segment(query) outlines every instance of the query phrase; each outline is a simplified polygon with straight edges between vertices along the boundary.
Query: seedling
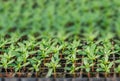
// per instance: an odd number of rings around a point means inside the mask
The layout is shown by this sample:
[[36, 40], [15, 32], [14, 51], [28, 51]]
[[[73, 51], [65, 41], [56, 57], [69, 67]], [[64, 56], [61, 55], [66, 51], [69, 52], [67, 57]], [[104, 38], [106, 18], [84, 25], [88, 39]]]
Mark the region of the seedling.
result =
[[71, 74], [74, 74], [74, 78], [75, 76], [75, 71], [79, 69], [80, 68], [76, 67], [76, 61], [79, 59], [76, 57], [79, 50], [77, 48], [79, 45], [80, 41], [78, 41], [74, 40], [73, 43], [72, 42], [70, 46], [69, 46], [67, 51], [66, 52], [68, 56], [66, 57], [67, 61], [67, 64], [71, 64], [71, 67], [66, 67], [65, 69], [70, 71]]
[[[115, 68], [114, 69], [114, 70], [117, 74], [118, 72], [120, 77], [120, 65], [119, 65]], [[120, 60], [116, 60], [115, 63], [118, 63], [116, 64], [120, 63]]]
[[4, 44], [7, 44], [8, 40], [6, 40], [3, 38], [1, 38], [0, 43], [0, 48], [1, 48], [6, 45]]
[[[96, 37], [98, 36], [99, 32], [100, 31], [95, 31], [94, 29], [96, 28], [91, 27], [87, 28], [89, 27], [85, 28], [82, 28], [87, 32], [83, 34], [85, 38], [88, 42], [93, 42]], [[93, 32], [94, 32], [94, 33], [93, 34]]]
[[101, 60], [98, 61], [101, 63], [97, 64], [101, 67], [97, 68], [97, 71], [100, 71], [105, 72], [105, 77], [109, 76], [108, 75], [109, 72], [110, 74], [110, 69], [112, 68], [113, 64], [113, 62], [111, 62], [108, 60], [109, 58], [106, 54], [105, 57]]
[[51, 59], [50, 63], [46, 63], [45, 65], [49, 68], [49, 70], [46, 76], [46, 77], [50, 77], [52, 74], [53, 71], [54, 73], [54, 78], [56, 78], [56, 68], [62, 67], [61, 66], [59, 63], [60, 60], [58, 54], [54, 54], [54, 55]]
[[23, 64], [23, 58], [22, 60], [23, 56], [22, 58], [21, 56], [17, 58], [17, 61], [15, 61], [14, 66], [13, 66], [15, 70], [15, 71], [18, 75], [19, 78], [21, 76], [21, 72], [23, 68], [27, 66], [29, 63], [29, 62]]
[[41, 68], [40, 69], [41, 62], [42, 61], [34, 57], [31, 59], [30, 60], [30, 65], [32, 65], [32, 67], [28, 69], [32, 70], [30, 71], [35, 71], [36, 73], [35, 74], [37, 78], [38, 76], [38, 72], [39, 72]]
[[74, 74], [74, 78], [75, 76], [75, 71], [79, 69], [80, 68], [76, 67], [76, 60], [78, 60], [75, 54], [71, 55], [66, 58], [67, 60], [67, 64], [71, 64], [71, 66], [70, 67], [66, 67], [65, 69], [70, 71], [71, 74]]
[[51, 53], [50, 47], [50, 43], [51, 43], [49, 39], [49, 41], [45, 40], [42, 40], [42, 41], [40, 45], [40, 50], [38, 50], [38, 54], [41, 60], [42, 59], [44, 61], [44, 65], [46, 62], [46, 58], [49, 57], [50, 51]]
[[[23, 61], [23, 65], [27, 63], [28, 63], [28, 57], [32, 54], [27, 50], [27, 46], [22, 43], [18, 43], [19, 46], [20, 47], [15, 50], [19, 53], [16, 55], [17, 57], [21, 56]], [[26, 69], [24, 65], [23, 71]]]
[[120, 73], [120, 66], [119, 64], [117, 68], [115, 68], [115, 72], [118, 73]]
[[6, 77], [8, 73], [8, 69], [10, 69], [10, 66], [11, 68], [14, 61], [13, 57], [16, 55], [14, 55], [12, 50], [8, 50], [10, 51], [8, 53], [4, 53], [4, 54], [0, 56], [1, 57], [0, 66], [2, 69], [2, 66], [5, 70], [6, 74]]
[[93, 65], [94, 63], [93, 67], [92, 65], [92, 71], [94, 71], [94, 67], [96, 61], [96, 58], [97, 60], [100, 56], [98, 53], [99, 48], [98, 50], [97, 45], [92, 43], [93, 44], [87, 45], [84, 49], [84, 53], [85, 51], [84, 55], [92, 62]]
[[80, 68], [85, 69], [85, 70], [88, 74], [89, 79], [90, 77], [90, 72], [91, 68], [94, 64], [91, 63], [93, 62], [90, 62], [88, 58], [83, 58], [83, 66], [80, 66]]

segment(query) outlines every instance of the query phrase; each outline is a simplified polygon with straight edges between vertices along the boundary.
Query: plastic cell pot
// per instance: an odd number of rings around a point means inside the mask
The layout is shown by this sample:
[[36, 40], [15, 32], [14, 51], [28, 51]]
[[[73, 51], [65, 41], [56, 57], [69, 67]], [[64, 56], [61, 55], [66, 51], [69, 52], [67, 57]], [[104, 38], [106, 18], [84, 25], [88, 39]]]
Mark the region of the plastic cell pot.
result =
[[20, 79], [18, 78], [5, 78], [2, 80], [0, 80], [1, 81], [20, 81]]
[[55, 78], [54, 81], [72, 81], [72, 78]]
[[21, 78], [21, 80], [19, 81], [37, 81], [37, 78]]
[[55, 81], [64, 81], [64, 78], [56, 78]]
[[120, 81], [120, 78], [106, 78], [106, 81]]
[[87, 78], [73, 78], [72, 81], [89, 81], [89, 79]]
[[38, 81], [72, 81], [72, 78], [39, 78]]
[[56, 78], [55, 81], [64, 81], [66, 79], [62, 78]]
[[54, 78], [56, 79], [52, 78], [0, 78], [0, 81], [120, 81], [120, 78]]
[[106, 81], [106, 79], [104, 78], [89, 78], [89, 81]]
[[72, 81], [72, 78], [64, 78], [63, 81]]
[[52, 78], [38, 78], [38, 81], [54, 81], [54, 79]]
[[120, 81], [120, 78], [116, 78], [116, 80], [114, 81]]

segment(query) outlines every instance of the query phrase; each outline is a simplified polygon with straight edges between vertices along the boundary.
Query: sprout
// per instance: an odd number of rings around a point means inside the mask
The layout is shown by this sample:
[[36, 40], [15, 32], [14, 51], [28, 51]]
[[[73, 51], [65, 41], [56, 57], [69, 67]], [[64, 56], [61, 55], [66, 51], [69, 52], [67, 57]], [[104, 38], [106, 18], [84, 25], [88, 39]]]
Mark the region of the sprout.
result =
[[54, 78], [56, 78], [56, 68], [58, 68], [62, 66], [59, 64], [60, 58], [59, 60], [59, 55], [58, 54], [54, 54], [54, 56], [52, 57], [50, 62], [45, 64], [45, 67], [46, 65], [49, 69], [48, 73], [47, 73], [46, 77], [50, 77], [52, 74], [53, 71], [54, 73]]

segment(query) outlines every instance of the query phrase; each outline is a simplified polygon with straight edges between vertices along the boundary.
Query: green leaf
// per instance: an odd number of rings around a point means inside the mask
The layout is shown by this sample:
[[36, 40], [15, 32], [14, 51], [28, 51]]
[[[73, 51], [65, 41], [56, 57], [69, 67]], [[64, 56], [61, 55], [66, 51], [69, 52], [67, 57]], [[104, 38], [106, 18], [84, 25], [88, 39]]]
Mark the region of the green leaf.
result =
[[50, 77], [52, 75], [53, 69], [49, 69], [48, 74], [47, 72], [46, 78]]
[[26, 64], [25, 62], [22, 66], [24, 67], [30, 64], [28, 61]]
[[90, 68], [86, 68], [86, 72], [90, 72]]

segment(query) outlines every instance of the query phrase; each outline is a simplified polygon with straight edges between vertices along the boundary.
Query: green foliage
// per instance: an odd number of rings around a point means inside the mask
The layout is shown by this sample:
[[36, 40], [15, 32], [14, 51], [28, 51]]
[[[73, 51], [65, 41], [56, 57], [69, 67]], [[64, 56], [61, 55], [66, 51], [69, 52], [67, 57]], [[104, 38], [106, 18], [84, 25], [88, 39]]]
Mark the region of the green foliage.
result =
[[41, 71], [40, 70], [41, 60], [38, 59], [34, 57], [31, 59], [30, 58], [30, 62], [32, 66], [31, 68], [28, 68], [33, 71], [35, 70], [35, 72]]
[[[114, 57], [119, 59], [120, 55], [119, 53], [120, 51], [120, 0], [0, 0], [0, 69], [4, 71], [4, 70], [9, 71], [18, 72], [34, 72], [38, 73], [40, 72], [42, 73], [46, 70], [40, 70], [47, 67], [48, 73], [44, 76], [50, 77], [54, 72], [55, 77], [57, 73], [56, 69], [63, 68], [65, 72], [70, 72], [70, 74], [74, 74], [76, 71], [80, 71], [82, 68], [86, 72], [90, 73], [92, 68], [96, 70], [94, 71], [101, 72], [111, 73], [111, 68], [115, 67], [114, 72], [120, 73], [120, 66], [118, 60], [114, 59]], [[118, 62], [118, 67], [113, 66]], [[97, 65], [97, 69], [93, 68]], [[63, 59], [65, 63], [62, 64]], [[66, 64], [63, 66], [61, 65]]]
[[88, 58], [83, 58], [83, 66], [81, 66], [79, 67], [85, 69], [86, 72], [90, 72], [91, 67], [95, 64], [91, 63], [90, 63]]
[[45, 64], [45, 67], [46, 65], [49, 69], [48, 73], [47, 73], [46, 77], [50, 77], [52, 74], [53, 71], [55, 75], [56, 73], [56, 68], [62, 67], [61, 66], [59, 62], [60, 61], [59, 56], [58, 54], [54, 54], [53, 57], [52, 57], [50, 62]]

